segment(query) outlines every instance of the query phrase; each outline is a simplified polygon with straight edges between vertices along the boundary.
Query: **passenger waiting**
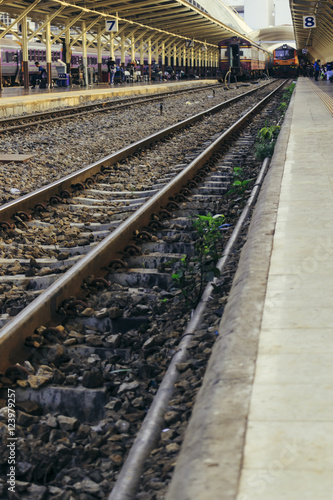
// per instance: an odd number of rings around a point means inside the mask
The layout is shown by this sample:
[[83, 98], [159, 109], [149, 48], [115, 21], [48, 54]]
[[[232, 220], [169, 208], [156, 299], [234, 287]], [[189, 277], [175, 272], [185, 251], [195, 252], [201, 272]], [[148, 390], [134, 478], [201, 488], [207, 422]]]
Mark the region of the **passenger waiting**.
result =
[[46, 70], [36, 61], [35, 63], [37, 70], [38, 68], [38, 73], [34, 73], [32, 76], [31, 81], [32, 85], [31, 89], [35, 88], [37, 80], [40, 80], [40, 88], [46, 88], [47, 74]]

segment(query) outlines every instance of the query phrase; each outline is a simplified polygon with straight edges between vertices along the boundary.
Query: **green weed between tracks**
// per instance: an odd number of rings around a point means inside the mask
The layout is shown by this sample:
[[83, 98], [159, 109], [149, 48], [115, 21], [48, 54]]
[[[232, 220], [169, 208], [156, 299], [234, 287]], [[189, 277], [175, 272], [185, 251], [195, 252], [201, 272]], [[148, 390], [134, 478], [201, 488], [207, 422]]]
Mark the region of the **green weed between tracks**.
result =
[[[273, 157], [274, 150], [277, 138], [280, 131], [280, 126], [276, 125], [269, 125], [267, 122], [264, 127], [258, 132], [257, 141], [255, 148], [255, 155], [257, 160], [262, 161], [267, 157]], [[295, 83], [293, 83], [288, 87], [287, 87], [283, 93], [281, 102], [278, 108], [280, 115], [280, 120], [282, 120], [287, 109], [293, 92], [295, 87]]]
[[[220, 227], [225, 223], [225, 217], [222, 215], [214, 215], [209, 214], [205, 216], [199, 215], [191, 217], [195, 234], [194, 256], [183, 255], [179, 262], [174, 260], [168, 264], [176, 264], [176, 268], [172, 275], [172, 278], [175, 284], [181, 291], [187, 305], [194, 309], [199, 302], [206, 282], [212, 280], [215, 276], [219, 276], [219, 271], [216, 266], [222, 252], [222, 245], [223, 235]], [[262, 161], [267, 157], [271, 157], [273, 154], [276, 140], [280, 131], [280, 126], [266, 124], [258, 133], [257, 142], [255, 146], [257, 159]], [[243, 197], [248, 187], [248, 185], [253, 179], [246, 179], [243, 169], [239, 167], [235, 167], [233, 172], [234, 180], [227, 194]], [[279, 109], [282, 119], [290, 100], [295, 86], [294, 82], [284, 91]]]
[[219, 271], [216, 266], [220, 256], [222, 245], [221, 245], [223, 237], [220, 227], [225, 221], [225, 217], [221, 215], [212, 216], [209, 214], [205, 216], [199, 215], [191, 218], [195, 235], [194, 256], [183, 255], [179, 263], [178, 269], [172, 274], [172, 278], [181, 291], [187, 305], [193, 308], [198, 304], [206, 282], [219, 275]]

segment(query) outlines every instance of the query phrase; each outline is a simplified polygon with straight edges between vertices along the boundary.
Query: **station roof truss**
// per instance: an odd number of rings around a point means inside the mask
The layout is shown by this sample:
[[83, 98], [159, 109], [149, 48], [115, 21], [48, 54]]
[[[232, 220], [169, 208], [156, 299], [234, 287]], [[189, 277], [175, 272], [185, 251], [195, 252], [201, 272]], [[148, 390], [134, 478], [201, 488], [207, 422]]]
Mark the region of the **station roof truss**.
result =
[[[69, 26], [78, 33], [77, 39], [78, 43], [83, 20], [86, 24], [87, 30], [93, 37], [98, 31], [105, 40], [109, 39], [109, 34], [106, 30], [105, 23], [107, 19], [118, 19], [118, 32], [114, 34], [115, 38], [122, 33], [127, 37], [135, 36], [136, 40], [143, 37], [154, 40], [158, 39], [160, 43], [182, 43], [186, 40], [190, 40], [197, 44], [203, 45], [210, 49], [216, 49], [218, 44], [221, 40], [235, 36], [244, 38], [251, 41], [245, 34], [240, 34], [232, 28], [217, 20], [185, 0], [125, 0], [14, 0], [10, 1], [0, 0], [0, 11], [10, 14], [17, 25], [24, 16], [40, 24], [40, 29], [44, 27], [47, 17], [53, 26], [58, 27], [59, 32], [54, 36], [59, 40], [65, 30]], [[11, 31], [12, 27], [0, 26], [4, 31], [0, 34], [0, 38]], [[29, 33], [30, 38], [37, 35], [38, 31]], [[53, 34], [52, 44], [56, 41]]]
[[[326, 61], [333, 60], [333, 0], [290, 0], [290, 5], [295, 34], [295, 38], [298, 50], [307, 50], [313, 58], [319, 58]], [[308, 28], [304, 26], [304, 17], [310, 17], [315, 18], [316, 27], [311, 27], [311, 21]]]

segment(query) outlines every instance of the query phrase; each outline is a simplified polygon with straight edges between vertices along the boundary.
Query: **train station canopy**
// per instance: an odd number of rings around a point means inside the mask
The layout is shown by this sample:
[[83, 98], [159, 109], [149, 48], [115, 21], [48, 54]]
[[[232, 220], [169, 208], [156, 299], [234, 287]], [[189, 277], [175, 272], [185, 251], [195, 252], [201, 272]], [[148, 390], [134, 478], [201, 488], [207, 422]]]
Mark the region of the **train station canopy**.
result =
[[319, 59], [323, 62], [333, 61], [333, 0], [290, 0], [291, 13], [295, 32], [295, 37], [298, 50], [302, 50], [304, 54], [308, 54], [310, 59]]
[[[8, 13], [19, 23], [25, 15], [42, 26], [46, 19], [54, 26], [64, 27], [69, 22], [71, 27], [81, 26], [83, 21], [87, 24], [87, 31], [96, 32], [98, 27], [105, 32], [106, 20], [118, 20], [118, 33], [122, 32], [134, 34], [136, 38], [142, 36], [157, 36], [160, 41], [169, 41], [173, 39], [187, 39], [216, 47], [221, 40], [234, 36], [242, 36], [247, 39], [246, 33], [239, 33], [237, 23], [233, 26], [230, 18], [226, 19], [227, 24], [213, 17], [197, 1], [174, 0], [117, 0], [15, 0], [9, 1], [5, 0], [0, 3], [0, 11]], [[0, 24], [0, 26], [8, 34], [11, 28]], [[4, 36], [3, 30], [0, 36]]]
[[275, 26], [252, 31], [247, 35], [255, 41], [264, 48], [270, 52], [273, 52], [276, 48], [282, 44], [287, 44], [291, 46], [296, 48], [295, 40], [294, 35], [294, 29], [292, 25], [279, 25]]
[[281, 42], [294, 41], [294, 31], [293, 26], [289, 25], [278, 25], [253, 31], [248, 34], [253, 40], [259, 41], [267, 44], [275, 42]]

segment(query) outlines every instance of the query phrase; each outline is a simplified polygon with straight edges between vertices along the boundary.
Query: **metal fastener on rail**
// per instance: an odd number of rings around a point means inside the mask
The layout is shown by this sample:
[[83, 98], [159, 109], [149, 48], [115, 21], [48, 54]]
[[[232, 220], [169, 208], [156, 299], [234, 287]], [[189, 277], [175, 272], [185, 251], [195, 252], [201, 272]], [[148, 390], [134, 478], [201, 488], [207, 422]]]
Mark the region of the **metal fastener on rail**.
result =
[[134, 244], [129, 244], [124, 248], [123, 253], [130, 256], [139, 255], [141, 254], [141, 248], [137, 246]]
[[87, 282], [86, 283], [89, 289], [90, 288], [96, 288], [100, 290], [109, 288], [111, 285], [111, 283], [107, 280], [101, 277], [97, 277], [92, 279]]
[[62, 199], [57, 195], [54, 195], [50, 197], [49, 202], [50, 205], [55, 205], [59, 203], [62, 203]]
[[84, 309], [88, 307], [88, 304], [81, 300], [79, 299], [71, 298], [65, 301], [64, 301], [60, 309], [62, 311], [68, 316], [76, 316], [79, 311]]
[[168, 203], [166, 207], [171, 210], [176, 210], [180, 208], [179, 204], [177, 202], [173, 201], [169, 202], [171, 203]]
[[160, 221], [157, 220], [153, 220], [148, 223], [148, 227], [154, 229], [159, 229], [163, 227]]
[[88, 188], [95, 184], [95, 180], [93, 178], [89, 177], [84, 181], [86, 187]]
[[27, 213], [23, 211], [19, 211], [14, 215], [25, 221], [31, 220], [31, 216]]
[[135, 234], [136, 239], [144, 241], [150, 241], [152, 239], [152, 235], [149, 232], [145, 231], [138, 231], [137, 234]]
[[164, 209], [159, 211], [159, 215], [160, 219], [167, 219], [171, 217], [172, 216], [170, 212], [167, 210]]
[[126, 262], [125, 262], [120, 259], [114, 259], [109, 263], [108, 268], [108, 270], [113, 271], [127, 268], [127, 266]]
[[47, 210], [46, 206], [42, 203], [37, 203], [34, 207], [34, 211], [38, 213], [45, 211], [47, 211]]
[[5, 229], [15, 229], [15, 224], [10, 223], [6, 221], [1, 221], [0, 224], [0, 228]]

